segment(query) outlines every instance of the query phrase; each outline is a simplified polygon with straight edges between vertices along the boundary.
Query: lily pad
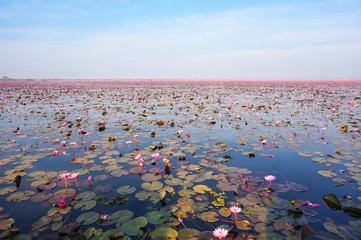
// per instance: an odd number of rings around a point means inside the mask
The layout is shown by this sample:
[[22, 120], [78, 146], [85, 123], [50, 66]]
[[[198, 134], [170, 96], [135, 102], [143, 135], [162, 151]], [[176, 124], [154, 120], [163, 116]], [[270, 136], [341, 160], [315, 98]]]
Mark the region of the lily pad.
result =
[[0, 230], [6, 230], [10, 229], [15, 222], [16, 221], [12, 218], [8, 218], [10, 219], [0, 220]]
[[131, 187], [128, 185], [120, 187], [116, 190], [117, 193], [122, 195], [134, 193], [136, 190], [136, 188], [135, 187]]
[[158, 181], [156, 181], [149, 183], [150, 182], [145, 182], [141, 184], [141, 186], [144, 190], [151, 191], [155, 191], [161, 189], [163, 187], [163, 183]]
[[341, 210], [342, 205], [341, 204], [341, 203], [337, 197], [336, 195], [332, 194], [327, 194], [323, 196], [323, 199], [324, 201], [331, 209], [336, 210]]
[[134, 215], [134, 213], [132, 211], [128, 210], [120, 210], [115, 212], [111, 215], [111, 219], [114, 220], [118, 221], [117, 222], [121, 224], [130, 220]]
[[105, 184], [107, 185], [99, 185], [95, 187], [94, 187], [93, 191], [96, 193], [103, 193], [110, 192], [113, 188], [114, 187], [110, 184]]
[[158, 228], [157, 227], [154, 231], [153, 230], [151, 235], [152, 237], [153, 238], [157, 238], [161, 237], [163, 239], [176, 238], [178, 236], [178, 232], [172, 228], [162, 227]]
[[318, 173], [323, 176], [328, 177], [332, 177], [337, 175], [337, 174], [327, 170], [319, 170]]
[[46, 225], [50, 224], [53, 219], [53, 216], [44, 216], [39, 219], [39, 220], [32, 224], [32, 229], [33, 231], [41, 228], [45, 226]]
[[80, 207], [82, 211], [86, 211], [91, 209], [96, 206], [96, 201], [94, 200], [90, 200], [88, 201], [82, 201], [75, 203], [73, 207], [75, 209], [79, 209]]
[[84, 192], [83, 192], [79, 194], [78, 194], [73, 198], [76, 200], [81, 200], [85, 201], [92, 200], [95, 198], [96, 195], [97, 194], [91, 191], [86, 191]]
[[0, 195], [4, 195], [9, 193], [11, 192], [13, 192], [18, 189], [14, 186], [5, 186], [7, 187], [0, 188]]
[[77, 217], [76, 220], [77, 223], [82, 223], [83, 221], [83, 225], [89, 225], [94, 223], [99, 220], [100, 214], [96, 212], [86, 212]]
[[35, 194], [35, 192], [31, 190], [27, 190], [25, 191], [17, 192], [12, 194], [6, 198], [7, 201], [12, 202], [21, 202], [30, 199], [31, 196]]
[[143, 233], [143, 231], [139, 229], [145, 227], [147, 224], [148, 223], [146, 218], [142, 216], [140, 217], [138, 217], [126, 222], [120, 226], [120, 228], [126, 235], [133, 236], [138, 236], [138, 235]]
[[44, 201], [49, 199], [53, 194], [51, 193], [44, 192], [40, 192], [40, 193], [33, 195], [30, 199], [31, 202], [35, 203]]
[[211, 212], [203, 212], [200, 216], [200, 217], [203, 221], [210, 222], [216, 222], [218, 221], [217, 217], [220, 216], [215, 212], [209, 211]]

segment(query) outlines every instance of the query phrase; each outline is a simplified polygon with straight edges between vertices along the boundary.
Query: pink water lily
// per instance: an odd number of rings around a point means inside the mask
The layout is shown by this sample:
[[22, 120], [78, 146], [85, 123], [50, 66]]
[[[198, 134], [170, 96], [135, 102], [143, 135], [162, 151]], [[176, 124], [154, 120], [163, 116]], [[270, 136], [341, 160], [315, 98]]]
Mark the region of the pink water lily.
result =
[[240, 208], [236, 206], [233, 206], [229, 208], [231, 212], [235, 214], [235, 221], [237, 225], [237, 213], [241, 212], [241, 208]]
[[64, 200], [59, 200], [58, 205], [61, 209], [62, 208], [66, 206], [66, 201]]
[[62, 178], [64, 178], [65, 182], [66, 192], [67, 190], [67, 180], [66, 179], [72, 174], [68, 172], [69, 173], [65, 173], [58, 175]]
[[140, 154], [136, 156], [135, 159], [136, 160], [138, 161], [142, 159], [142, 158], [141, 154]]
[[54, 156], [58, 156], [58, 152], [60, 151], [57, 150], [53, 150], [53, 154]]
[[158, 166], [157, 158], [160, 156], [160, 153], [155, 153], [150, 156], [154, 158], [155, 158], [157, 166]]
[[78, 171], [77, 173], [74, 173], [70, 175], [70, 178], [75, 180], [77, 187], [78, 188], [79, 188], [78, 181], [77, 183], [77, 178], [79, 175]]
[[213, 231], [213, 235], [214, 237], [218, 237], [219, 239], [223, 239], [222, 238], [227, 236], [228, 234], [228, 230], [227, 230], [223, 228], [218, 228]]
[[131, 151], [130, 144], [133, 142], [131, 141], [126, 141], [126, 145], [127, 143], [129, 147], [129, 151]]
[[276, 178], [276, 177], [272, 175], [267, 175], [266, 177], [265, 175], [265, 180], [269, 181], [270, 183], [270, 190], [272, 187], [271, 182], [277, 179]]
[[59, 143], [63, 146], [67, 145], [66, 144], [66, 141], [62, 141]]

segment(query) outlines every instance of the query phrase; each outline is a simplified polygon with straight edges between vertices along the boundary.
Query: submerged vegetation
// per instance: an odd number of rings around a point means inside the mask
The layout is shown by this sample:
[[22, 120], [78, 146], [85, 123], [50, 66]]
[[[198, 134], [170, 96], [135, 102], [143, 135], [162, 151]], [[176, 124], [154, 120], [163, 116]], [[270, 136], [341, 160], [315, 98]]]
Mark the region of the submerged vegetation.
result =
[[190, 239], [357, 239], [361, 234], [361, 141], [360, 81], [338, 82], [273, 81], [269, 82], [206, 81], [196, 82], [159, 81], [101, 82], [4, 82], [0, 83], [0, 122], [1, 126], [0, 153], [0, 237], [14, 239]]

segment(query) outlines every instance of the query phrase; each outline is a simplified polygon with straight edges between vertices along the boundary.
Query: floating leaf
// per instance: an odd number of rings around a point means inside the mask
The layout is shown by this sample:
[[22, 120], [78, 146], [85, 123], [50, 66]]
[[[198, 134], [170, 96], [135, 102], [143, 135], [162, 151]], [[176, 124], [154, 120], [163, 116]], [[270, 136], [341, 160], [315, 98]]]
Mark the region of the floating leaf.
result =
[[70, 234], [72, 232], [76, 231], [80, 228], [80, 224], [76, 223], [72, 222], [74, 223], [70, 223], [60, 228], [58, 231], [60, 234]]
[[96, 201], [94, 200], [90, 200], [88, 201], [82, 201], [75, 203], [73, 207], [75, 209], [79, 209], [80, 207], [82, 211], [86, 211], [91, 209], [96, 206]]
[[178, 232], [172, 228], [160, 227], [161, 228], [157, 228], [153, 231], [152, 232], [152, 238], [159, 238], [157, 237], [165, 238], [166, 236], [167, 240], [169, 238], [176, 238], [178, 236]]
[[47, 200], [53, 195], [52, 193], [40, 192], [40, 193], [33, 195], [30, 199], [30, 201], [35, 203], [40, 202]]
[[218, 221], [217, 217], [220, 216], [215, 212], [209, 211], [211, 212], [203, 212], [200, 216], [200, 217], [203, 221], [210, 222], [214, 222]]
[[361, 218], [361, 209], [357, 207], [345, 207], [347, 208], [343, 208], [343, 211], [349, 215], [356, 218]]
[[96, 195], [97, 194], [91, 191], [86, 191], [84, 192], [83, 192], [79, 194], [78, 194], [73, 198], [76, 200], [81, 200], [85, 201], [92, 200], [95, 198]]
[[122, 223], [126, 222], [131, 219], [134, 215], [134, 213], [132, 211], [128, 210], [121, 210], [114, 212], [111, 216], [111, 218], [112, 220], [116, 220], [117, 222], [122, 224]]
[[53, 216], [44, 216], [39, 219], [39, 220], [32, 224], [32, 229], [33, 231], [41, 228], [45, 226], [46, 225], [50, 224], [53, 219]]
[[7, 197], [6, 200], [10, 202], [19, 202], [24, 201], [30, 199], [31, 195], [34, 195], [35, 193], [34, 191], [28, 190], [27, 191], [23, 191], [14, 193]]
[[337, 197], [333, 194], [327, 194], [323, 196], [323, 199], [326, 204], [333, 210], [341, 210], [341, 203]]
[[146, 190], [149, 191], [155, 191], [161, 189], [163, 187], [163, 183], [158, 181], [156, 181], [149, 183], [150, 182], [145, 182], [141, 184], [141, 187]]
[[105, 185], [99, 185], [95, 187], [94, 187], [93, 191], [96, 193], [105, 193], [110, 191], [114, 188], [113, 187], [111, 184], [107, 184]]
[[86, 212], [77, 217], [76, 220], [77, 223], [82, 223], [83, 221], [83, 225], [89, 225], [94, 223], [99, 220], [100, 214], [96, 212]]
[[116, 190], [117, 193], [122, 195], [134, 193], [136, 190], [136, 188], [135, 187], [131, 187], [128, 185], [120, 187]]
[[338, 175], [330, 171], [326, 170], [319, 170], [318, 173], [323, 176], [328, 177], [332, 177]]
[[11, 192], [13, 192], [18, 189], [14, 186], [5, 186], [7, 187], [0, 188], [0, 195], [4, 195], [9, 193]]
[[11, 218], [4, 220], [0, 220], [0, 230], [7, 230], [11, 228], [15, 221], [13, 218]]
[[139, 229], [145, 227], [147, 224], [148, 223], [146, 218], [142, 216], [140, 217], [138, 217], [126, 222], [120, 226], [120, 229], [126, 234], [130, 236], [138, 236], [138, 235], [143, 233], [143, 231]]
[[197, 185], [193, 187], [193, 190], [197, 193], [205, 194], [205, 191], [212, 191], [212, 189], [205, 185]]
[[228, 217], [231, 216], [232, 213], [231, 212], [229, 208], [224, 208], [224, 207], [220, 209], [218, 210], [220, 211], [218, 211], [220, 215], [224, 217]]

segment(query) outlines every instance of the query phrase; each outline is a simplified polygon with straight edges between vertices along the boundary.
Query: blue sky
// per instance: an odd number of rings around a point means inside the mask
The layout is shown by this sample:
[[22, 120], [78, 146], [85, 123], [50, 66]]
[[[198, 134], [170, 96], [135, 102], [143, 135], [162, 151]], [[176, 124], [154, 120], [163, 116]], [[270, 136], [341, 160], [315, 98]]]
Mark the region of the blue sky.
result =
[[224, 1], [202, 0], [103, 0], [0, 0], [0, 74], [16, 78], [78, 78], [175, 79], [361, 79], [361, 0], [296, 1], [266, 1], [230, 0]]

